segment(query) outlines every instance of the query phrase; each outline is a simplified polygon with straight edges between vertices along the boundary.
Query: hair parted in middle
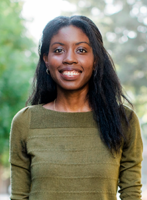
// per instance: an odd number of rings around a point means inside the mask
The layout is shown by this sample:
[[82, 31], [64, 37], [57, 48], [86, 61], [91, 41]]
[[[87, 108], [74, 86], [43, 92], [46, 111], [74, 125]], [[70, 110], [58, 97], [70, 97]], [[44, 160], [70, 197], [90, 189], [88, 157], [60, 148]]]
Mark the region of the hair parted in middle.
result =
[[123, 104], [123, 100], [126, 100], [132, 107], [132, 105], [123, 93], [121, 85], [116, 73], [113, 61], [103, 45], [103, 40], [100, 32], [96, 25], [88, 18], [84, 16], [76, 16], [78, 15], [69, 17], [61, 16], [57, 17], [49, 22], [44, 28], [41, 40], [39, 47], [39, 61], [36, 70], [33, 83], [33, 91], [27, 102], [33, 105], [49, 103], [55, 100], [57, 96], [56, 84], [52, 78], [46, 72], [46, 66], [42, 56], [48, 55], [51, 40], [54, 35], [56, 35], [61, 28], [72, 25], [79, 28], [86, 34], [89, 39], [93, 51], [94, 57], [94, 68], [92, 76], [89, 82], [89, 91], [87, 95], [91, 107], [94, 112], [94, 118], [100, 128], [100, 132], [101, 138], [110, 151], [119, 152], [123, 141], [125, 141], [125, 135], [122, 130], [121, 121], [122, 116], [127, 126], [129, 125], [129, 121], [126, 115], [125, 110]]

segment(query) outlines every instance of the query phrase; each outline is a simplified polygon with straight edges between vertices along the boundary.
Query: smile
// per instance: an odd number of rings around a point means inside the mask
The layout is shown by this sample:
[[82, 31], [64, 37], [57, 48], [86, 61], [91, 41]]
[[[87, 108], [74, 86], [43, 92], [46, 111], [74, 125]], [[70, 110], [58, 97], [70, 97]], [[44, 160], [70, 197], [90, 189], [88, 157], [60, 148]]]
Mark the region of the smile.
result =
[[71, 81], [77, 80], [80, 76], [82, 72], [83, 71], [81, 71], [78, 69], [66, 69], [68, 68], [64, 69], [59, 71], [61, 75], [61, 76], [64, 80]]
[[72, 70], [74, 71], [63, 71], [62, 74], [68, 76], [72, 76], [79, 75], [81, 73], [78, 71]]

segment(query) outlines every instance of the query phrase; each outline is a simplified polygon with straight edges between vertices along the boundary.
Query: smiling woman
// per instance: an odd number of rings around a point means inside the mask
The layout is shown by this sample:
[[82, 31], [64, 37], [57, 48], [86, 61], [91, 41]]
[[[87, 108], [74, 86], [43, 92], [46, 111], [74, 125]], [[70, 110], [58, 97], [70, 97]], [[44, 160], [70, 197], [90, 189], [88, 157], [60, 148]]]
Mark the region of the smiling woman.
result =
[[48, 200], [68, 200], [72, 199], [85, 200], [94, 200], [98, 199], [109, 200], [116, 200], [116, 196], [118, 185], [120, 188], [120, 195], [123, 200], [141, 200], [141, 172], [142, 150], [142, 142], [139, 121], [134, 111], [123, 104], [123, 98], [131, 104], [123, 94], [121, 85], [115, 72], [113, 62], [103, 45], [102, 37], [99, 30], [91, 20], [84, 16], [78, 16], [66, 17], [62, 16], [54, 19], [48, 23], [43, 31], [43, 35], [39, 49], [39, 60], [34, 78], [33, 92], [27, 101], [31, 103], [31, 106], [27, 106], [17, 113], [12, 122], [10, 143], [11, 181], [12, 192], [11, 199]]

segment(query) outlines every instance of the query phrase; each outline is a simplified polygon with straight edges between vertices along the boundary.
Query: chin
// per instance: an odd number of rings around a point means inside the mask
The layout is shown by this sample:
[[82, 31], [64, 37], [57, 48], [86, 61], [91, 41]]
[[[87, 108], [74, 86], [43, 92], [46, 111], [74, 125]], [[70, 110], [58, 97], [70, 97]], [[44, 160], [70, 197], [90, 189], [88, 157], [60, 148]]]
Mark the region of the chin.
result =
[[62, 90], [72, 91], [76, 91], [81, 89], [81, 88], [73, 86], [69, 86], [71, 87], [62, 87], [61, 86]]
[[87, 84], [85, 85], [78, 85], [80, 86], [74, 85], [69, 85], [68, 86], [66, 85], [67, 86], [64, 85], [58, 87], [62, 89], [62, 90], [69, 91], [77, 91], [84, 90], [88, 90], [88, 88], [89, 88]]

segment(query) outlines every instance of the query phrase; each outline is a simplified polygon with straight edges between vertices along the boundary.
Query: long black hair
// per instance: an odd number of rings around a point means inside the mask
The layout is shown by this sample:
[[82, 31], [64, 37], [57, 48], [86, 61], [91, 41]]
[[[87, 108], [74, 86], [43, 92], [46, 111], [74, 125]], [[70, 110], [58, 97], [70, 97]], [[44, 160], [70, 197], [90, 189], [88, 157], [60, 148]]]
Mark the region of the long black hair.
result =
[[100, 128], [101, 138], [110, 150], [111, 151], [119, 152], [123, 141], [125, 140], [125, 135], [123, 132], [121, 123], [122, 115], [125, 120], [126, 125], [129, 126], [129, 121], [125, 112], [123, 104], [124, 98], [128, 103], [132, 105], [123, 93], [121, 84], [116, 74], [114, 64], [110, 56], [103, 46], [103, 40], [100, 32], [95, 24], [88, 18], [84, 16], [73, 16], [69, 17], [61, 16], [54, 19], [47, 24], [43, 31], [43, 33], [39, 47], [39, 61], [36, 70], [33, 83], [33, 89], [32, 93], [27, 102], [33, 105], [49, 103], [56, 99], [57, 95], [56, 84], [50, 76], [46, 72], [46, 66], [43, 57], [44, 54], [48, 55], [49, 50], [50, 42], [53, 36], [58, 33], [59, 29], [67, 26], [72, 25], [81, 29], [88, 37], [92, 47], [94, 56], [94, 70], [91, 78], [89, 84], [89, 90], [88, 94], [89, 102], [91, 107], [94, 112], [94, 118]]

